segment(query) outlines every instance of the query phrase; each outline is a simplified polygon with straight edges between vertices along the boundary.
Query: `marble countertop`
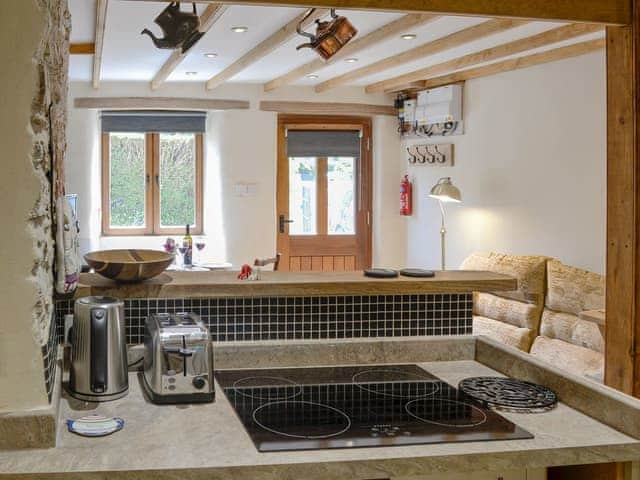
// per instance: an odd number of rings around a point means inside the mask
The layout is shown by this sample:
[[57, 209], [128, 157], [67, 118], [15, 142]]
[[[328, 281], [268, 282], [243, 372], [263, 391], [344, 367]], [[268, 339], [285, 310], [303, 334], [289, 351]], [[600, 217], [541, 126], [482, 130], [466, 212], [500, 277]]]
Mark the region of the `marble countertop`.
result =
[[[101, 404], [89, 404], [65, 398], [61, 399], [57, 447], [52, 449], [0, 452], [0, 476], [39, 479], [49, 478], [80, 479], [173, 479], [294, 480], [319, 480], [340, 478], [359, 479], [377, 479], [445, 472], [533, 468], [557, 465], [627, 461], [640, 458], [640, 442], [562, 403], [550, 412], [535, 414], [502, 413], [509, 419], [534, 434], [535, 439], [367, 448], [259, 453], [219, 387], [215, 403], [183, 406], [158, 406], [148, 403], [142, 394], [138, 373], [130, 373], [130, 394], [119, 400]], [[127, 421], [124, 429], [108, 437], [89, 439], [70, 434], [63, 423], [67, 417], [77, 418], [92, 413], [121, 416]], [[461, 378], [478, 375], [497, 375], [496, 371], [474, 360], [466, 360], [426, 362], [419, 365], [455, 386]]]
[[260, 273], [260, 279], [256, 281], [237, 280], [237, 272], [229, 271], [175, 271], [167, 272], [144, 282], [132, 284], [120, 284], [96, 274], [89, 273], [81, 274], [78, 288], [75, 293], [76, 298], [89, 295], [106, 295], [121, 298], [172, 298], [236, 296], [295, 296], [342, 295], [389, 295], [443, 293], [469, 293], [473, 291], [507, 291], [516, 290], [518, 282], [515, 278], [493, 272], [456, 270], [435, 272], [435, 277], [427, 278], [416, 278], [400, 276], [396, 278], [384, 279], [365, 277], [362, 271], [346, 272], [281, 272], [265, 271]]

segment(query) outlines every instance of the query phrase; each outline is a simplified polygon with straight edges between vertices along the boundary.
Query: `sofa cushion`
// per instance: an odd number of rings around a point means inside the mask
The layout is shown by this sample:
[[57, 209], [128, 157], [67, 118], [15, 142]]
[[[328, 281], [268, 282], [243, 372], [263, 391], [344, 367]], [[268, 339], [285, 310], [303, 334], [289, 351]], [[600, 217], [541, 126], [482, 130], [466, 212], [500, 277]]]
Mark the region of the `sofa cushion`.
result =
[[524, 351], [528, 351], [530, 345], [532, 340], [535, 335], [533, 331], [527, 328], [518, 327], [513, 325], [482, 316], [473, 315], [473, 334], [478, 335], [484, 335], [511, 346]]
[[540, 328], [540, 335], [554, 339], [559, 339], [577, 346], [587, 348], [602, 353], [604, 352], [604, 340], [598, 326], [593, 322], [581, 319], [577, 316], [569, 313], [558, 312], [548, 309], [544, 309]]
[[602, 275], [566, 265], [556, 260], [550, 260], [547, 265], [547, 285], [546, 307], [555, 311], [570, 313], [578, 315], [581, 311], [605, 308], [605, 280]]
[[604, 375], [604, 355], [600, 353], [587, 348], [580, 347], [566, 342], [562, 340], [548, 338], [540, 336], [535, 339], [531, 348], [530, 354], [566, 371], [602, 382]]
[[539, 324], [542, 309], [542, 305], [533, 303], [523, 302], [507, 299], [488, 293], [475, 292], [473, 295], [473, 314], [487, 317], [519, 327], [528, 328], [537, 331]]
[[523, 256], [494, 253], [474, 253], [465, 259], [461, 267], [464, 270], [484, 270], [507, 275], [517, 278], [518, 286], [516, 291], [508, 292], [495, 292], [496, 295], [521, 301], [525, 301], [542, 304], [545, 292], [545, 273], [547, 257], [537, 256]]

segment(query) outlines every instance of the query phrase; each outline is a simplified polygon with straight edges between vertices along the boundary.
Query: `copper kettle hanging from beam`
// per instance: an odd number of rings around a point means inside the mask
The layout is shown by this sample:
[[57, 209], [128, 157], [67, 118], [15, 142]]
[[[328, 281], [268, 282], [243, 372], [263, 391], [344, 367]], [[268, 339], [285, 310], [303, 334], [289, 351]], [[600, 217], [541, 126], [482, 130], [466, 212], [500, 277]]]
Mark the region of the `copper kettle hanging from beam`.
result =
[[298, 25], [296, 31], [301, 35], [307, 37], [311, 40], [309, 43], [302, 44], [296, 47], [296, 51], [303, 48], [311, 48], [317, 52], [320, 56], [326, 60], [330, 58], [334, 55], [357, 34], [357, 30], [346, 17], [337, 15], [335, 9], [331, 9], [331, 20], [322, 22], [316, 19], [317, 26], [315, 35], [302, 31], [301, 26], [306, 19], [316, 10], [311, 8]]

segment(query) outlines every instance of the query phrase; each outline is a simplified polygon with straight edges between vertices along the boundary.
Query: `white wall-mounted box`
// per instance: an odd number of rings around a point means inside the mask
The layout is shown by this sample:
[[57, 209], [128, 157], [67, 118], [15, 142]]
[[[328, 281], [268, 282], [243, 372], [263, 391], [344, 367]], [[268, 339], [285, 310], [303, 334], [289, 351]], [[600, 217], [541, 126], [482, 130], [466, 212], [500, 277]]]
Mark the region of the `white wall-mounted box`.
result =
[[462, 85], [455, 84], [437, 88], [425, 90], [418, 92], [417, 102], [419, 106], [424, 106], [425, 111], [424, 116], [424, 123], [429, 124], [452, 122], [462, 120]]

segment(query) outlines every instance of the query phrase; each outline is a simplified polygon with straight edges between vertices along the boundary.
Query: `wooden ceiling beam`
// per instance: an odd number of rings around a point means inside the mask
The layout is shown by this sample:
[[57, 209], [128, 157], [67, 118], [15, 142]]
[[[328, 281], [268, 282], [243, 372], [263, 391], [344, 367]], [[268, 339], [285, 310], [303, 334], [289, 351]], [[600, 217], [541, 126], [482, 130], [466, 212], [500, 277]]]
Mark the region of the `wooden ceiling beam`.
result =
[[352, 56], [361, 51], [371, 47], [385, 40], [401, 34], [415, 27], [420, 26], [433, 21], [441, 17], [427, 14], [409, 14], [385, 25], [362, 37], [354, 39], [337, 52], [333, 57], [326, 61], [320, 58], [315, 59], [285, 74], [270, 81], [264, 85], [264, 91], [270, 91], [288, 85], [299, 79], [339, 60]]
[[315, 88], [315, 92], [321, 92], [365, 78], [374, 74], [450, 49], [485, 37], [497, 33], [502, 32], [527, 23], [522, 21], [510, 19], [492, 19], [474, 26], [461, 30], [401, 53], [378, 61], [335, 77], [318, 84]]
[[[175, 70], [183, 60], [187, 56], [191, 49], [184, 53], [179, 48], [174, 50], [153, 78], [151, 82], [151, 90], [157, 90]], [[199, 31], [206, 34], [227, 9], [226, 5], [216, 3], [208, 5], [204, 11], [200, 16], [200, 24]]]
[[[594, 23], [613, 25], [630, 25], [632, 20], [632, 0], [480, 0], [395, 0], [391, 2], [387, 0], [233, 0], [232, 4], [269, 6], [314, 7], [404, 12], [429, 13], [441, 15], [466, 15], [470, 16], [516, 18], [524, 20], [540, 20]], [[209, 3], [214, 0], [197, 0], [201, 3]]]
[[94, 89], [99, 89], [101, 71], [106, 19], [108, 3], [108, 0], [97, 0], [96, 9], [94, 41], [94, 53], [92, 71], [92, 85]]
[[605, 48], [605, 39], [601, 38], [541, 52], [534, 54], [506, 60], [499, 62], [461, 71], [446, 75], [425, 80], [423, 84], [423, 88], [433, 88], [459, 82], [511, 71], [561, 60], [582, 55], [596, 51], [601, 50]]
[[239, 100], [202, 98], [179, 97], [154, 97], [79, 97], [74, 99], [74, 108], [91, 109], [143, 110], [148, 109], [171, 110], [219, 110], [242, 109], [249, 109], [250, 105], [249, 101]]
[[91, 42], [85, 43], [74, 43], [70, 44], [69, 54], [74, 55], [95, 54], [95, 43]]
[[403, 91], [407, 85], [419, 80], [446, 74], [472, 66], [500, 59], [512, 55], [524, 52], [603, 30], [602, 26], [591, 24], [569, 24], [534, 35], [466, 55], [447, 61], [385, 80], [370, 84], [364, 88], [367, 93]]
[[398, 113], [393, 105], [384, 105], [353, 103], [327, 102], [308, 102], [286, 101], [261, 101], [259, 105], [260, 110], [265, 111], [290, 114], [329, 115], [385, 115], [394, 116]]
[[304, 18], [308, 11], [302, 13], [282, 27], [277, 31], [222, 71], [208, 80], [206, 83], [206, 89], [211, 90], [219, 86], [251, 65], [264, 57], [297, 35], [296, 28], [302, 22], [302, 29], [307, 27], [317, 20], [328, 14], [330, 10], [324, 9], [318, 9], [305, 19]]

